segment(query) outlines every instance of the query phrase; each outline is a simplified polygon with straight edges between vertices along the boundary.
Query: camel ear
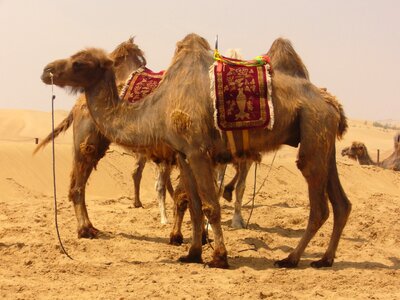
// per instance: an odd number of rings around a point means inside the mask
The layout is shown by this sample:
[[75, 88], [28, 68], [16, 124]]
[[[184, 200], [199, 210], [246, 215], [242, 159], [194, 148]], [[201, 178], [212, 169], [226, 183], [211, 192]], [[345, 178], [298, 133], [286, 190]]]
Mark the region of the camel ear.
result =
[[128, 44], [129, 43], [133, 44], [134, 42], [135, 36], [131, 36], [128, 40]]
[[112, 67], [114, 63], [114, 61], [110, 59], [108, 59], [104, 60], [101, 64], [101, 67], [105, 69], [108, 69]]

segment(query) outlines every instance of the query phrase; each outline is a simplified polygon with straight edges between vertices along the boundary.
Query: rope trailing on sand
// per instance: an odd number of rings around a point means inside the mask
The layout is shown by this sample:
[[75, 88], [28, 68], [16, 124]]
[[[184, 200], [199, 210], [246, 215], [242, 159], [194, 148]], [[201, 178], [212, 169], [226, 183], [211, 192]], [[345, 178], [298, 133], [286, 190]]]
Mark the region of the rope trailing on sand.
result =
[[56, 170], [55, 153], [55, 149], [54, 122], [54, 101], [56, 97], [54, 94], [53, 74], [51, 73], [50, 72], [51, 82], [51, 86], [52, 95], [51, 99], [52, 105], [52, 155], [53, 177], [53, 185], [54, 199], [55, 219], [55, 223], [58, 240], [61, 248], [64, 253], [69, 259], [73, 260], [73, 258], [69, 255], [65, 249], [61, 240], [60, 234], [59, 231], [57, 213], [57, 199], [56, 194], [57, 196], [56, 187]]

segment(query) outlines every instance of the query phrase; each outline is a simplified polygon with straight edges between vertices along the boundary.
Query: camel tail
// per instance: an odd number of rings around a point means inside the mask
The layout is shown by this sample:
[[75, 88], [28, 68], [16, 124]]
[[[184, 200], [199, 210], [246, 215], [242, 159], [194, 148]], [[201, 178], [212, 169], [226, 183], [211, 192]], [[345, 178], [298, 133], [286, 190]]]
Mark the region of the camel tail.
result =
[[339, 112], [340, 116], [338, 129], [337, 138], [339, 139], [343, 138], [344, 134], [347, 132], [348, 126], [347, 118], [345, 115], [342, 105], [339, 102]]
[[339, 121], [338, 125], [337, 138], [339, 139], [343, 138], [343, 137], [346, 132], [348, 128], [347, 117], [346, 117], [344, 112], [343, 107], [336, 97], [329, 92], [328, 92], [326, 88], [320, 88], [320, 92], [323, 97], [324, 97], [325, 101], [331, 105], [336, 109], [339, 114]]
[[[67, 117], [54, 129], [54, 138], [55, 138], [61, 133], [65, 132], [71, 125], [73, 121], [74, 115], [73, 111], [75, 110], [73, 108], [69, 113]], [[43, 148], [52, 140], [53, 136], [53, 135], [51, 132], [46, 138], [42, 140], [40, 144], [34, 149], [33, 154], [36, 154], [39, 150]]]

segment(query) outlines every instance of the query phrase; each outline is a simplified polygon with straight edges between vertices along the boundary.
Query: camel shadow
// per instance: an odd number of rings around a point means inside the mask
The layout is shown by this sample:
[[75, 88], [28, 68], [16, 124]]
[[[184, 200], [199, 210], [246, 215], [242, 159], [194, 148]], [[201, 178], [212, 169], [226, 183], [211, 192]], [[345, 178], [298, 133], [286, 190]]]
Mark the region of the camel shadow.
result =
[[8, 248], [15, 247], [19, 249], [20, 249], [26, 246], [26, 244], [21, 242], [11, 243], [8, 244], [0, 242], [0, 249], [3, 248]]
[[[333, 271], [351, 269], [374, 270], [382, 269], [389, 270], [400, 270], [400, 259], [391, 256], [390, 260], [392, 261], [393, 265], [386, 265], [381, 263], [375, 262], [369, 262], [367, 261], [361, 262], [343, 261], [335, 262], [332, 267], [323, 268], [317, 269], [323, 271]], [[270, 269], [276, 269], [278, 268], [274, 265], [275, 261], [267, 258], [253, 257], [236, 256], [229, 258], [230, 269], [234, 270], [238, 269], [242, 267], [247, 267], [259, 271]], [[310, 265], [314, 260], [308, 259], [302, 259], [297, 267], [292, 270], [302, 270], [312, 268]]]
[[117, 237], [123, 237], [123, 238], [131, 240], [144, 241], [155, 243], [160, 243], [169, 244], [169, 238], [155, 237], [151, 237], [139, 235], [123, 233], [117, 233], [105, 232], [103, 231], [99, 233], [97, 238], [100, 239], [105, 240], [109, 240], [113, 239]]
[[295, 229], [287, 228], [279, 226], [271, 227], [263, 227], [255, 223], [251, 223], [250, 225], [249, 223], [249, 229], [257, 231], [261, 231], [266, 232], [273, 234], [277, 234], [284, 237], [294, 238], [298, 238], [302, 237], [305, 231], [304, 229]]
[[392, 263], [391, 267], [382, 263], [365, 261], [361, 262], [342, 261], [336, 262], [334, 264], [334, 269], [336, 270], [340, 270], [352, 268], [359, 269], [367, 269], [372, 270], [377, 269], [398, 270], [400, 270], [400, 259], [396, 257], [390, 257], [388, 258]]
[[[221, 205], [221, 208], [224, 210], [230, 211], [234, 211], [234, 207], [232, 206], [234, 203], [231, 205], [227, 204]], [[251, 205], [247, 204], [243, 205], [242, 204], [242, 209], [251, 209], [252, 207]], [[255, 208], [265, 207], [266, 205], [257, 204], [252, 208], [257, 209]]]
[[154, 237], [144, 236], [132, 234], [121, 233], [117, 233], [116, 236], [120, 236], [130, 240], [145, 241], [155, 243], [169, 244], [169, 238], [161, 237]]

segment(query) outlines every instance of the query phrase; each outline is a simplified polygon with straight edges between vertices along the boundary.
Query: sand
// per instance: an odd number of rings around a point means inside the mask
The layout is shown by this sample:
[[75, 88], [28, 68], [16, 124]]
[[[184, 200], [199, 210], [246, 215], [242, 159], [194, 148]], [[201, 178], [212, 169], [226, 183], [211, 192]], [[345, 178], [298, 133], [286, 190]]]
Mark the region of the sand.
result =
[[[189, 216], [185, 217], [184, 228], [185, 244], [179, 247], [168, 245], [171, 224], [161, 225], [154, 190], [155, 168], [150, 164], [146, 166], [141, 187], [141, 195], [144, 208], [133, 208], [133, 188], [131, 173], [134, 159], [115, 146], [99, 164], [98, 169], [91, 177], [87, 189], [87, 203], [91, 220], [101, 233], [97, 240], [77, 239], [75, 215], [67, 196], [72, 159], [72, 131], [57, 139], [56, 147], [58, 214], [58, 222], [62, 240], [73, 261], [61, 252], [55, 230], [51, 154], [51, 146], [33, 157], [34, 137], [45, 137], [50, 128], [50, 113], [16, 110], [0, 110], [0, 299], [132, 299], [149, 298], [180, 299], [400, 299], [400, 173], [371, 166], [362, 166], [340, 155], [340, 150], [355, 140], [364, 141], [374, 159], [379, 148], [383, 159], [391, 153], [394, 131], [373, 127], [371, 122], [352, 120], [346, 137], [337, 143], [338, 167], [342, 184], [353, 205], [353, 209], [342, 237], [333, 267], [318, 270], [310, 267], [310, 262], [319, 258], [325, 251], [332, 228], [332, 215], [309, 245], [297, 269], [277, 269], [273, 264], [275, 260], [285, 258], [291, 249], [296, 246], [306, 226], [308, 215], [308, 200], [305, 182], [295, 165], [296, 149], [285, 147], [278, 151], [270, 172], [273, 153], [266, 155], [258, 170], [256, 182], [259, 187], [266, 178], [266, 182], [255, 199], [255, 205], [248, 229], [233, 229], [229, 226], [234, 204], [221, 199], [223, 227], [231, 266], [229, 270], [210, 269], [198, 264], [181, 264], [176, 260], [188, 250], [191, 230]], [[244, 202], [251, 200], [255, 169], [251, 169], [247, 185]], [[213, 252], [208, 245], [204, 247], [204, 260], [209, 261]], [[172, 199], [168, 196], [167, 202], [168, 216], [172, 221]], [[243, 208], [243, 217], [248, 218], [251, 208], [249, 204]], [[68, 112], [58, 111], [55, 115], [58, 123]], [[228, 169], [226, 181], [233, 176], [233, 169]], [[175, 184], [177, 175], [174, 171], [173, 178]]]

